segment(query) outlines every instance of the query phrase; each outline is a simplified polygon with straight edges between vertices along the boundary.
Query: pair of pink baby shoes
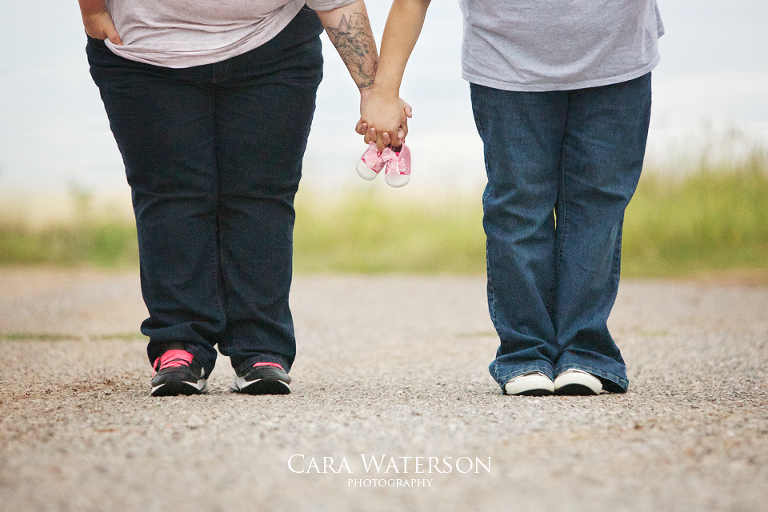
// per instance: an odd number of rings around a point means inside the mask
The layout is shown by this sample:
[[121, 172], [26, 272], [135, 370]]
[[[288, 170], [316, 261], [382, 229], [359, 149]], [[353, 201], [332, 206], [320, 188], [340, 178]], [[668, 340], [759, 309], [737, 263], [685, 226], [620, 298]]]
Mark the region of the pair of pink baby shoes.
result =
[[409, 182], [411, 169], [411, 157], [409, 148], [404, 144], [399, 149], [393, 149], [387, 146], [383, 151], [379, 151], [375, 142], [371, 142], [368, 148], [361, 157], [356, 166], [356, 169], [359, 176], [366, 180], [373, 180], [379, 173], [383, 169], [385, 169], [385, 179], [388, 184], [393, 187], [403, 187]]

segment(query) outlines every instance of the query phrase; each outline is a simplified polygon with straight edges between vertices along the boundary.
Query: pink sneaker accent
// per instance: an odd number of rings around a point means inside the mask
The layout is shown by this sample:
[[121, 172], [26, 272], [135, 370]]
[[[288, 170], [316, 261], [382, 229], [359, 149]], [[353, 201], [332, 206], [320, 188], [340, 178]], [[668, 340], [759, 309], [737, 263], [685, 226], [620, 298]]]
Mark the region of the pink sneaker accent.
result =
[[386, 165], [386, 160], [382, 158], [383, 152], [379, 152], [375, 142], [370, 142], [368, 147], [361, 157], [356, 166], [356, 170], [359, 176], [364, 179], [369, 181], [374, 179], [378, 174]]
[[[411, 155], [409, 149], [404, 143], [398, 152], [386, 147], [382, 154], [382, 158], [387, 160], [385, 176], [386, 181], [390, 186], [398, 188], [404, 186], [409, 182], [411, 170]], [[389, 155], [383, 155], [389, 151]]]
[[193, 355], [185, 350], [173, 349], [175, 350], [168, 350], [155, 360], [153, 367], [155, 373], [161, 370], [172, 367], [189, 366], [193, 359]]
[[260, 363], [256, 363], [252, 366], [255, 368], [257, 367], [270, 366], [278, 368], [282, 370], [284, 370], [282, 366], [280, 364], [269, 362], [258, 362]]

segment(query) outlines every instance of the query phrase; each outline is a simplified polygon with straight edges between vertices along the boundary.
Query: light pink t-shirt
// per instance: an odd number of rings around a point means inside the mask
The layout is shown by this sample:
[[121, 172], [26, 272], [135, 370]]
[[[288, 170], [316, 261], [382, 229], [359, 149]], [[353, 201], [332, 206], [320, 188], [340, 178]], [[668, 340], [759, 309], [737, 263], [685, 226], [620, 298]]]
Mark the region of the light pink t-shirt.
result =
[[115, 54], [131, 60], [171, 68], [183, 68], [218, 62], [247, 52], [267, 42], [284, 29], [306, 3], [311, 9], [324, 11], [350, 4], [355, 0], [106, 0], [107, 9], [123, 42], [123, 46], [116, 46], [107, 40], [106, 44]]

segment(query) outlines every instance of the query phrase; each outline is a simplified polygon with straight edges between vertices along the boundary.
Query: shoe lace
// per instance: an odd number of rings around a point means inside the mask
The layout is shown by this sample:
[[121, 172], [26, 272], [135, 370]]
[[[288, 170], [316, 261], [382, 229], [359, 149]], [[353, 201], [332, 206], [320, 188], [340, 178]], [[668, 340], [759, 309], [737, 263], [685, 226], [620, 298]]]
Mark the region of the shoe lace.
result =
[[375, 143], [371, 142], [369, 150], [364, 157], [365, 162], [371, 169], [375, 168], [379, 166], [383, 166], [390, 157], [386, 147], [385, 150], [381, 151], [376, 150]]
[[382, 152], [382, 160], [387, 162], [386, 172], [391, 175], [392, 174], [396, 175], [401, 173], [400, 167], [404, 167], [404, 161], [400, 157], [399, 152], [396, 152], [389, 147], [386, 147]]
[[256, 363], [252, 366], [255, 368], [257, 367], [270, 366], [278, 368], [283, 371], [283, 367], [279, 364], [270, 362], [258, 362], [260, 363]]
[[190, 366], [194, 356], [185, 350], [175, 349], [173, 350], [168, 350], [155, 360], [153, 367], [158, 371], [171, 367]]

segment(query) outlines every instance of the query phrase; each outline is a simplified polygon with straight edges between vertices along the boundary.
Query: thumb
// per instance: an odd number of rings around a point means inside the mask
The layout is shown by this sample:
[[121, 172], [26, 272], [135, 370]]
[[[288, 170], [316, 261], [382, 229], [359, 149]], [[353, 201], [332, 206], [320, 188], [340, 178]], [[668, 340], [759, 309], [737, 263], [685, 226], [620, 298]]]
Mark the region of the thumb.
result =
[[112, 26], [105, 29], [105, 36], [115, 45], [121, 46], [123, 45], [122, 41], [117, 32], [115, 28]]

